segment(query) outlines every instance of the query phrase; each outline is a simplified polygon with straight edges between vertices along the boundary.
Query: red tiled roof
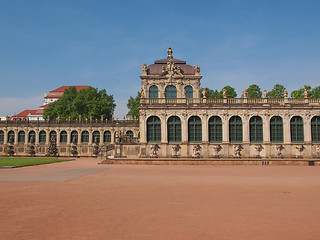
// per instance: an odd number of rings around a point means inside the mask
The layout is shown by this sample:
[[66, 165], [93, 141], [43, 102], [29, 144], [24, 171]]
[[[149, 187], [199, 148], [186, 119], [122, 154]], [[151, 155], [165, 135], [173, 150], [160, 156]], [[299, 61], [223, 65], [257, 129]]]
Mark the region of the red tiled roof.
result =
[[19, 118], [17, 119], [27, 118], [29, 114], [34, 114], [39, 110], [25, 110], [15, 115], [13, 115], [13, 116], [8, 119], [10, 120], [16, 119]]
[[78, 91], [82, 89], [85, 89], [91, 86], [87, 85], [80, 85], [78, 86], [63, 86], [49, 92], [49, 94], [44, 98], [59, 98], [63, 95], [63, 91], [64, 93], [65, 89], [67, 89], [71, 87], [76, 87], [77, 92]]
[[77, 92], [78, 91], [82, 89], [85, 89], [91, 86], [87, 85], [80, 85], [78, 86], [63, 86], [49, 92], [64, 92], [65, 89], [72, 87], [76, 87]]
[[38, 108], [47, 108], [49, 105], [50, 104], [52, 103], [48, 103], [48, 104], [43, 105]]

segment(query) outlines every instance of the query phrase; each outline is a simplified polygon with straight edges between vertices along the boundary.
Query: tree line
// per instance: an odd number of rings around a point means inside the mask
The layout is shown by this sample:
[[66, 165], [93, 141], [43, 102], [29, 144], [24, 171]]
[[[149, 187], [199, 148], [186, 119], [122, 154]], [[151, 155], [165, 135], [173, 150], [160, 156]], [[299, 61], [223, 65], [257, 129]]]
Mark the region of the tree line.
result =
[[[203, 90], [205, 90], [206, 94], [206, 98], [223, 98], [223, 89], [227, 90], [226, 98], [236, 98], [237, 94], [234, 88], [229, 86], [225, 86], [221, 91], [209, 89], [210, 88], [201, 88], [200, 90], [200, 94], [202, 98], [203, 96]], [[309, 90], [308, 91], [308, 97], [311, 98], [320, 98], [320, 86], [315, 87], [313, 88], [309, 85], [303, 85], [305, 86], [297, 90], [292, 91], [291, 94], [291, 98], [304, 98], [305, 96], [305, 89]], [[261, 88], [256, 84], [252, 84], [246, 89], [245, 90], [247, 94], [247, 98], [262, 98], [263, 94]], [[275, 84], [277, 85], [274, 85], [273, 89], [268, 92], [267, 93], [267, 98], [284, 98], [284, 94], [285, 88], [284, 86], [280, 84]], [[241, 96], [242, 98], [244, 97], [243, 92]]]

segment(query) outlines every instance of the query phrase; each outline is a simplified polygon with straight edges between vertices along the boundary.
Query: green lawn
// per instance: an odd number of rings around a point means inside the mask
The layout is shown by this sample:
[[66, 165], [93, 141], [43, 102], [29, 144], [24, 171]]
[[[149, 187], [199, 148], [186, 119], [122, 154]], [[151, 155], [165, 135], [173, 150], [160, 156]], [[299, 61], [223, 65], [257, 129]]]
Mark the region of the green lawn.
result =
[[12, 157], [14, 158], [0, 158], [0, 167], [3, 166], [27, 166], [45, 164], [59, 162], [74, 160], [72, 159], [67, 159], [49, 158], [16, 158]]

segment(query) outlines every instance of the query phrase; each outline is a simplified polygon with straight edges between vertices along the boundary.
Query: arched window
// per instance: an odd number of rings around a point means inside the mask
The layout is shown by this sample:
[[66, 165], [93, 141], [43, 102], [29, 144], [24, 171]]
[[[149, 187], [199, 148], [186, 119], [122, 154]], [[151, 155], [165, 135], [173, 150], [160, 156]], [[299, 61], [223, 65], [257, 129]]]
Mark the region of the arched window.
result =
[[53, 137], [55, 139], [55, 143], [57, 139], [57, 135], [56, 131], [51, 131], [49, 134], [49, 139], [51, 140]]
[[25, 141], [25, 132], [23, 131], [19, 131], [18, 134], [18, 143], [24, 143]]
[[65, 131], [61, 131], [60, 134], [60, 142], [62, 143], [66, 143], [67, 141], [67, 132]]
[[279, 116], [273, 116], [270, 120], [270, 139], [272, 143], [282, 143], [283, 141], [283, 121], [281, 117]]
[[300, 143], [304, 142], [304, 136], [303, 121], [302, 117], [298, 116], [295, 116], [291, 118], [290, 123], [291, 141], [291, 142], [296, 143]]
[[92, 141], [95, 142], [100, 143], [100, 132], [98, 131], [94, 131], [92, 134]]
[[14, 131], [10, 130], [8, 133], [8, 140], [7, 138], [8, 144], [10, 142], [14, 143], [15, 138], [15, 134]]
[[111, 132], [109, 131], [105, 131], [104, 134], [104, 143], [110, 143], [111, 141]]
[[150, 87], [149, 90], [149, 97], [150, 103], [158, 103], [158, 87], [154, 85]]
[[175, 86], [171, 85], [170, 85], [166, 87], [165, 91], [166, 95], [165, 93], [166, 98], [170, 99], [171, 98], [177, 98], [177, 91]]
[[222, 121], [220, 117], [218, 116], [212, 116], [209, 120], [209, 142], [222, 142]]
[[36, 138], [36, 134], [33, 130], [29, 132], [28, 137], [28, 142], [33, 143], [35, 143]]
[[74, 143], [74, 142], [77, 143], [78, 141], [78, 132], [74, 130], [74, 131], [71, 132], [71, 142]]
[[89, 141], [89, 135], [88, 131], [83, 131], [81, 134], [81, 142], [86, 143], [90, 142]]
[[130, 129], [129, 131], [126, 131], [125, 136], [133, 138], [131, 137], [133, 137], [133, 133]]
[[188, 141], [191, 142], [201, 142], [202, 140], [202, 125], [200, 117], [196, 116], [191, 116], [188, 121]]
[[262, 118], [259, 116], [254, 116], [250, 118], [250, 129], [249, 127], [250, 133], [250, 142], [254, 142], [259, 143], [263, 142], [263, 125]]
[[243, 140], [242, 119], [238, 116], [234, 116], [230, 118], [229, 123], [229, 136], [230, 142], [242, 142]]
[[193, 98], [193, 88], [192, 87], [188, 85], [189, 86], [187, 86], [184, 88], [185, 92], [185, 98], [190, 98], [188, 99]]
[[147, 123], [147, 141], [150, 142], [160, 142], [161, 140], [161, 124], [160, 119], [156, 116], [152, 116], [148, 118]]
[[40, 130], [39, 137], [39, 142], [41, 143], [45, 143], [46, 141], [46, 133], [43, 129], [41, 132]]
[[4, 133], [1, 129], [0, 132], [0, 143], [4, 143]]
[[175, 116], [170, 116], [167, 123], [167, 134], [168, 142], [181, 142], [181, 121], [179, 117]]
[[316, 116], [312, 118], [311, 123], [311, 128], [312, 142], [316, 142], [319, 143], [320, 141], [320, 117], [318, 116]]

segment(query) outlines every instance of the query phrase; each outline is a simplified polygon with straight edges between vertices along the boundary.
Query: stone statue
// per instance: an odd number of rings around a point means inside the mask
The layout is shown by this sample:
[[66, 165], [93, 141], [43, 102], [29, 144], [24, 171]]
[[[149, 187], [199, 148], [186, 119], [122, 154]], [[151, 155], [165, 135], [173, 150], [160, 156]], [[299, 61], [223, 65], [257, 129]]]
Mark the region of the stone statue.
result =
[[141, 66], [142, 72], [142, 76], [148, 75], [147, 74], [147, 65], [146, 64], [142, 64]]
[[288, 98], [288, 92], [285, 88], [284, 91], [284, 98]]
[[200, 66], [198, 65], [196, 65], [192, 67], [195, 69], [195, 75], [200, 75]]
[[96, 156], [98, 156], [99, 152], [100, 152], [99, 143], [97, 136], [95, 136], [94, 141], [93, 150], [93, 154]]
[[203, 89], [202, 94], [204, 99], [205, 97], [206, 99], [206, 89]]
[[142, 87], [141, 86], [141, 91], [140, 98], [145, 98], [144, 88]]
[[239, 145], [235, 145], [234, 148], [234, 157], [240, 158], [241, 156], [241, 151], [243, 148], [241, 144], [237, 144]]
[[308, 98], [308, 89], [305, 89], [304, 92], [304, 98]]
[[218, 144], [219, 145], [214, 145], [213, 147], [214, 153], [214, 157], [219, 157], [219, 152], [221, 151], [222, 147], [222, 146]]
[[198, 144], [194, 146], [193, 149], [193, 157], [195, 157], [200, 158], [201, 154], [201, 151], [202, 147]]
[[173, 156], [174, 157], [178, 158], [179, 154], [179, 151], [181, 148], [179, 144], [175, 144], [177, 145], [172, 146]]
[[227, 90], [225, 89], [223, 89], [223, 98], [227, 98], [226, 93], [227, 95]]
[[247, 90], [244, 90], [243, 93], [244, 98], [247, 98]]
[[282, 158], [282, 150], [284, 150], [284, 148], [282, 144], [278, 144], [276, 147], [277, 153], [277, 158]]
[[156, 144], [152, 146], [150, 146], [151, 150], [151, 152], [150, 156], [153, 157], [157, 158], [159, 155], [158, 151], [160, 148], [161, 147], [157, 144]]
[[297, 153], [296, 157], [298, 158], [302, 158], [302, 153], [305, 148], [302, 144], [301, 145], [297, 145], [296, 147]]
[[267, 90], [264, 90], [263, 94], [263, 98], [267, 98]]
[[262, 150], [265, 148], [260, 144], [255, 146], [255, 150], [257, 151], [257, 157], [261, 157], [261, 155], [260, 155]]

